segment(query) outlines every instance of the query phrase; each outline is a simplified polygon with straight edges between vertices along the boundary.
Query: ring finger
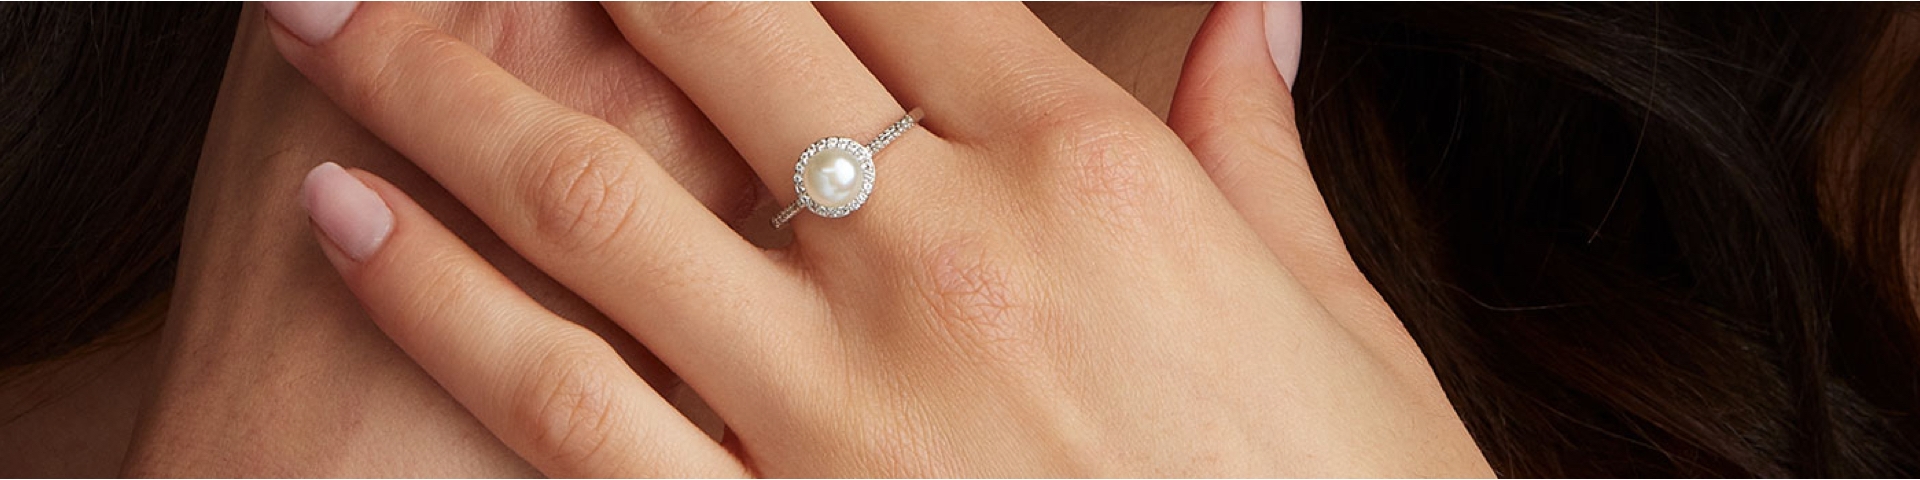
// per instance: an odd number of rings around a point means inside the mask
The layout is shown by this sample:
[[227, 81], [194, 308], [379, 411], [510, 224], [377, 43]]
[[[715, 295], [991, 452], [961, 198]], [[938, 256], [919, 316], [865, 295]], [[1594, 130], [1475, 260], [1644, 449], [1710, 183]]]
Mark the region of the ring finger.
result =
[[[710, 3], [606, 3], [608, 11], [630, 43], [683, 90], [742, 155], [780, 201], [794, 202], [794, 167], [800, 153], [817, 140], [831, 136], [848, 137], [865, 144], [906, 113], [811, 5], [804, 3]], [[816, 223], [800, 219], [797, 224]]]

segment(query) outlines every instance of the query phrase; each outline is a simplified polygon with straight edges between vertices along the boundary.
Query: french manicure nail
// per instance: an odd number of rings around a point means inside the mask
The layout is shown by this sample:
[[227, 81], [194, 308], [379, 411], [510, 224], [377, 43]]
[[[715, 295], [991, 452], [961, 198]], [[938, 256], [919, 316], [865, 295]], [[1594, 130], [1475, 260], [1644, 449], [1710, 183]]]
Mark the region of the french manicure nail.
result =
[[336, 164], [327, 162], [311, 170], [305, 178], [302, 189], [303, 203], [313, 221], [332, 242], [355, 261], [364, 261], [380, 248], [392, 230], [393, 216], [385, 201], [369, 187]]
[[316, 1], [312, 2], [296, 1], [277, 2], [271, 1], [264, 4], [269, 14], [290, 32], [309, 45], [318, 45], [332, 38], [353, 14], [360, 2], [352, 1], [336, 2]]
[[1300, 2], [1296, 1], [1270, 1], [1263, 3], [1265, 33], [1270, 53], [1277, 69], [1291, 90], [1297, 73], [1301, 50], [1302, 15]]

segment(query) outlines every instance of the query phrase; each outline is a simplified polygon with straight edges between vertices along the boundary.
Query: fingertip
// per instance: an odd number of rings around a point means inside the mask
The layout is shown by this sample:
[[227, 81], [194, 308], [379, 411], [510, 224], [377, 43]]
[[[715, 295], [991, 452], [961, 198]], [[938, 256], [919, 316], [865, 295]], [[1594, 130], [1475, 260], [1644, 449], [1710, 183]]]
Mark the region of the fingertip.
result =
[[385, 244], [393, 229], [394, 217], [386, 201], [365, 183], [335, 163], [326, 162], [309, 171], [302, 184], [302, 202], [314, 224], [333, 245], [355, 262], [365, 262]]
[[369, 171], [357, 168], [347, 168], [345, 172], [360, 181], [387, 201], [390, 207], [396, 210], [396, 214], [400, 214], [401, 208], [412, 205], [412, 199], [397, 186], [386, 180], [382, 177]]
[[328, 52], [353, 49], [342, 44], [352, 44], [339, 36], [351, 19], [367, 17], [357, 2], [270, 2], [263, 2], [267, 37], [282, 59], [330, 96], [334, 94], [327, 87], [328, 77], [338, 70]]
[[1302, 44], [1302, 17], [1301, 4], [1297, 1], [1271, 1], [1262, 3], [1263, 27], [1270, 58], [1290, 90], [1297, 73]]
[[[1289, 84], [1297, 66], [1298, 48], [1298, 4], [1294, 2], [1251, 3], [1247, 2], [1218, 2], [1202, 24], [1189, 48], [1182, 74], [1182, 84], [1222, 81], [1240, 82], [1248, 80], [1280, 80], [1279, 84]], [[1295, 27], [1271, 26], [1270, 22], [1286, 22], [1290, 8]], [[1294, 34], [1290, 37], [1274, 30], [1281, 27]], [[1280, 50], [1275, 50], [1276, 37], [1280, 37]]]
[[1269, 9], [1265, 4], [1246, 2], [1217, 2], [1201, 26], [1190, 46], [1181, 74], [1168, 120], [1171, 127], [1191, 144], [1197, 138], [1213, 137], [1234, 129], [1249, 129], [1248, 120], [1258, 120], [1262, 127], [1275, 122], [1291, 124], [1292, 98], [1287, 82], [1288, 78], [1276, 64], [1270, 48], [1266, 25]]
[[305, 44], [310, 46], [322, 44], [334, 37], [353, 15], [359, 5], [357, 1], [330, 2], [326, 1], [296, 1], [274, 2], [265, 2], [264, 6], [270, 18], [284, 30]]

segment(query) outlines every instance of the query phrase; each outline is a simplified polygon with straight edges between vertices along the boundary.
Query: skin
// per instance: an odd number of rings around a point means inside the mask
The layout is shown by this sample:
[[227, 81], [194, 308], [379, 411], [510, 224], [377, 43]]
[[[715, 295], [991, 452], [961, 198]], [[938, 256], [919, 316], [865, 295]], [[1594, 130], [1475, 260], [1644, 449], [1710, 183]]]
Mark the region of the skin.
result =
[[[164, 300], [142, 315], [165, 318], [166, 340], [149, 330], [131, 328], [76, 354], [34, 367], [0, 393], [14, 420], [0, 425], [0, 463], [11, 477], [105, 477], [120, 474], [131, 443], [140, 454], [125, 463], [124, 473], [140, 475], [268, 475], [272, 472], [350, 475], [524, 476], [533, 470], [503, 447], [376, 331], [342, 284], [333, 280], [319, 251], [308, 238], [306, 214], [292, 198], [306, 167], [327, 160], [377, 172], [405, 189], [463, 238], [487, 240], [492, 234], [418, 170], [355, 125], [271, 50], [264, 14], [250, 4], [241, 22], [195, 190], [194, 210], [184, 242], [191, 253], [218, 244], [221, 253], [185, 255], [171, 315]], [[619, 101], [631, 78], [650, 79], [652, 68], [636, 58], [596, 5], [468, 4], [407, 4], [541, 91], [640, 135], [657, 134], [649, 144], [675, 144], [652, 128], [671, 115], [692, 116], [696, 127], [707, 123], [688, 107], [657, 114], [641, 108], [678, 102]], [[1119, 7], [1091, 4], [1036, 4], [1036, 13], [1156, 113], [1165, 116], [1186, 47], [1209, 5], [1170, 3]], [[704, 151], [657, 155], [684, 186], [721, 212], [747, 208], [742, 233], [765, 245], [783, 245], [791, 236], [765, 228], [770, 203], [751, 179], [735, 157], [712, 161]], [[500, 265], [520, 263], [510, 250], [481, 242], [475, 248]], [[529, 292], [551, 305], [579, 305], [564, 289]], [[197, 375], [173, 374], [159, 390], [161, 365], [200, 364]], [[671, 385], [669, 374], [643, 358], [633, 363], [643, 376]], [[605, 51], [592, 61], [555, 62], [552, 53], [587, 50]], [[521, 285], [552, 283], [528, 268], [504, 271]], [[664, 386], [676, 403], [699, 415], [688, 388]], [[585, 64], [608, 72], [598, 81], [581, 81], [573, 69]], [[1151, 62], [1127, 61], [1120, 46], [1154, 52]], [[603, 26], [562, 40], [550, 32], [579, 32], [583, 16]], [[303, 372], [337, 372], [336, 382], [271, 380], [314, 377]], [[721, 143], [713, 133], [685, 127], [671, 131]], [[338, 449], [340, 434], [355, 438], [369, 448]], [[138, 436], [143, 403], [152, 403]], [[594, 318], [579, 308], [562, 316]], [[162, 324], [157, 318], [128, 325]]]
[[[525, 476], [533, 471], [370, 324], [338, 280], [314, 273], [327, 268], [293, 196], [305, 168], [331, 160], [376, 173], [403, 191], [557, 316], [586, 325], [677, 406], [696, 412], [704, 410], [623, 331], [520, 258], [427, 176], [331, 105], [272, 52], [263, 15], [251, 8], [244, 18], [196, 190], [177, 298], [162, 343], [150, 338], [76, 358], [109, 375], [67, 395], [60, 408], [40, 410], [5, 429], [27, 433], [58, 428], [77, 439], [134, 439], [127, 474]], [[601, 28], [575, 37], [549, 38], [546, 33], [576, 31], [584, 16], [523, 6], [413, 6], [426, 22], [445, 28], [530, 86], [631, 136], [699, 204], [762, 245], [780, 246], [790, 239], [762, 228], [769, 203], [748, 169], [690, 103], [650, 101], [630, 87], [668, 85], [657, 76], [601, 17]], [[1175, 4], [1126, 9], [1103, 6], [1043, 6], [1034, 10], [1074, 49], [1153, 112], [1175, 123], [1206, 169], [1249, 176], [1243, 188], [1220, 187], [1239, 206], [1269, 200], [1275, 205], [1319, 204], [1295, 146], [1228, 141], [1235, 137], [1286, 137], [1291, 133], [1290, 108], [1281, 94], [1257, 111], [1262, 131], [1230, 131], [1209, 124], [1208, 108], [1235, 110], [1197, 99], [1184, 117], [1172, 107], [1183, 47], [1207, 9]], [[1417, 353], [1370, 289], [1348, 288], [1356, 278], [1323, 210], [1296, 215], [1297, 208], [1264, 207], [1274, 214], [1245, 216], [1257, 231], [1304, 232], [1308, 248], [1275, 248], [1299, 283], [1333, 310], [1351, 311], [1371, 320], [1352, 323], [1392, 376], [1411, 383], [1425, 405], [1446, 405]], [[8, 448], [44, 475], [111, 475], [121, 451], [102, 447], [81, 455]], [[134, 405], [85, 399], [125, 399], [124, 385], [158, 385], [137, 435], [132, 430]], [[1253, 86], [1272, 92], [1269, 79], [1222, 77], [1212, 91]], [[1284, 169], [1244, 169], [1228, 158], [1287, 158]], [[1214, 65], [1251, 62], [1263, 49], [1213, 59]], [[553, 59], [552, 52], [595, 51], [594, 61]], [[1476, 454], [1462, 471], [1484, 475]], [[1291, 235], [1266, 235], [1268, 243], [1293, 241]], [[1130, 60], [1124, 51], [1160, 52]], [[196, 245], [221, 245], [219, 255]]]
[[524, 256], [631, 333], [703, 395], [735, 435], [730, 449], [712, 441], [660, 396], [597, 334], [549, 312], [395, 187], [370, 173], [317, 169], [304, 187], [328, 257], [385, 332], [508, 447], [551, 476], [1446, 476], [1491, 474], [1404, 332], [1351, 262], [1306, 176], [1282, 78], [1260, 44], [1259, 16], [1243, 5], [1214, 17], [1220, 49], [1195, 49], [1165, 124], [1015, 4], [782, 4], [608, 4], [625, 38], [685, 92], [766, 184], [786, 185], [795, 145], [903, 112], [898, 101], [927, 109], [929, 120], [885, 151], [890, 190], [849, 218], [796, 220], [792, 247], [763, 250], [729, 231], [624, 132], [551, 101], [402, 8], [367, 3], [340, 27], [314, 29], [310, 18], [291, 17], [301, 36], [276, 27], [273, 38], [285, 57], [364, 126], [427, 171]]
[[[305, 168], [320, 160], [340, 161], [382, 174], [469, 241], [491, 236], [419, 176], [399, 174], [410, 166], [358, 131], [266, 47], [261, 14], [251, 10], [244, 20], [236, 52], [252, 44], [248, 57], [237, 54], [223, 92], [222, 128], [253, 127], [246, 134], [226, 137], [235, 146], [209, 150], [195, 193], [196, 213], [186, 243], [220, 245], [220, 254], [183, 258], [183, 284], [196, 282], [207, 287], [176, 292], [177, 302], [203, 305], [195, 309], [177, 309], [168, 320], [170, 331], [191, 331], [194, 335], [170, 334], [163, 349], [159, 337], [131, 329], [69, 357], [37, 366], [0, 389], [0, 405], [23, 413], [0, 427], [0, 463], [11, 477], [103, 477], [117, 472], [146, 394], [158, 380], [155, 366], [197, 361], [211, 369], [185, 387], [165, 388], [164, 394], [189, 396], [177, 404], [219, 406], [218, 415], [179, 408], [180, 421], [148, 421], [141, 442], [171, 435], [161, 446], [205, 445], [199, 452], [142, 446], [162, 467], [129, 466], [129, 472], [213, 475], [335, 472], [342, 475], [522, 475], [531, 471], [420, 372], [368, 325], [358, 306], [346, 301], [345, 285], [315, 274], [325, 268], [292, 195]], [[1206, 10], [1169, 5], [1115, 7], [1075, 4], [1036, 6], [1035, 11], [1064, 41], [1157, 114], [1166, 117], [1179, 70], [1177, 45], [1184, 45]], [[518, 17], [512, 14], [460, 14], [419, 6], [422, 14], [487, 54], [523, 80], [567, 104], [590, 110], [595, 104], [554, 92], [560, 75], [543, 76], [539, 55], [562, 50], [526, 48], [495, 51], [499, 36]], [[339, 382], [264, 382], [318, 371], [335, 372]], [[295, 455], [340, 442], [341, 433], [370, 448]], [[251, 198], [239, 207], [209, 208], [199, 198]], [[1206, 143], [1178, 129], [1205, 167]], [[1153, 63], [1131, 62], [1125, 52], [1140, 48], [1171, 55], [1143, 55]], [[476, 248], [497, 263], [513, 255], [477, 242]], [[581, 98], [616, 86], [610, 81], [579, 87]], [[508, 268], [505, 274], [523, 286], [539, 278]], [[697, 198], [725, 190], [685, 183]], [[659, 155], [663, 169], [680, 173], [676, 157]], [[320, 408], [300, 422], [287, 422], [287, 413]], [[1311, 190], [1309, 183], [1302, 186], [1272, 190], [1276, 196]], [[257, 77], [246, 92], [234, 87], [235, 78]], [[1288, 263], [1304, 284], [1314, 284], [1298, 263]], [[552, 307], [555, 292], [529, 292]], [[441, 451], [413, 449], [436, 443], [457, 444]], [[382, 437], [392, 431], [428, 433], [416, 437]], [[185, 323], [215, 323], [207, 328], [175, 327]], [[254, 125], [290, 116], [299, 121]], [[296, 146], [301, 155], [272, 155]], [[406, 428], [376, 430], [383, 421]], [[1843, 182], [1827, 191], [1848, 192]]]
[[[1, 462], [28, 476], [113, 476], [121, 469], [132, 475], [247, 476], [304, 475], [375, 476], [522, 476], [535, 473], [490, 435], [374, 328], [313, 245], [296, 193], [303, 172], [317, 162], [332, 161], [380, 172], [416, 191], [427, 206], [561, 314], [602, 330], [618, 331], [594, 311], [518, 259], [467, 212], [404, 159], [352, 122], [280, 58], [267, 37], [265, 14], [250, 4], [239, 29], [196, 180], [174, 299], [163, 332], [82, 356], [63, 366], [48, 366], [45, 388], [7, 389], [8, 394], [62, 393], [6, 427], [0, 439], [24, 445], [0, 450]], [[687, 160], [665, 166], [716, 210], [746, 217], [760, 195], [743, 165], [723, 150], [683, 147], [723, 142], [683, 99], [664, 82], [623, 42], [598, 6], [589, 4], [411, 4], [458, 36], [492, 52], [500, 63], [557, 100], [593, 112], [657, 147], [661, 156]], [[672, 391], [671, 375], [630, 339], [615, 346], [633, 357], [635, 368]], [[139, 385], [151, 395], [127, 395], [127, 385]], [[76, 390], [62, 383], [95, 377]], [[50, 437], [75, 439], [70, 442], [33, 441]]]

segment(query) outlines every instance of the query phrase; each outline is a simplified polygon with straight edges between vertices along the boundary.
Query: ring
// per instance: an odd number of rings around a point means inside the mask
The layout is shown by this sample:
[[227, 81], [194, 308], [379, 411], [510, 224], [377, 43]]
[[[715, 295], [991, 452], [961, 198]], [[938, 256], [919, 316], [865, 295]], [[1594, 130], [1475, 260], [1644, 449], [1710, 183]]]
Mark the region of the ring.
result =
[[875, 180], [874, 156], [899, 136], [916, 125], [923, 111], [916, 107], [885, 130], [872, 141], [864, 145], [846, 137], [827, 137], [816, 141], [801, 154], [794, 169], [793, 181], [797, 199], [772, 219], [774, 229], [782, 228], [803, 208], [825, 218], [845, 217], [861, 207], [871, 194]]

